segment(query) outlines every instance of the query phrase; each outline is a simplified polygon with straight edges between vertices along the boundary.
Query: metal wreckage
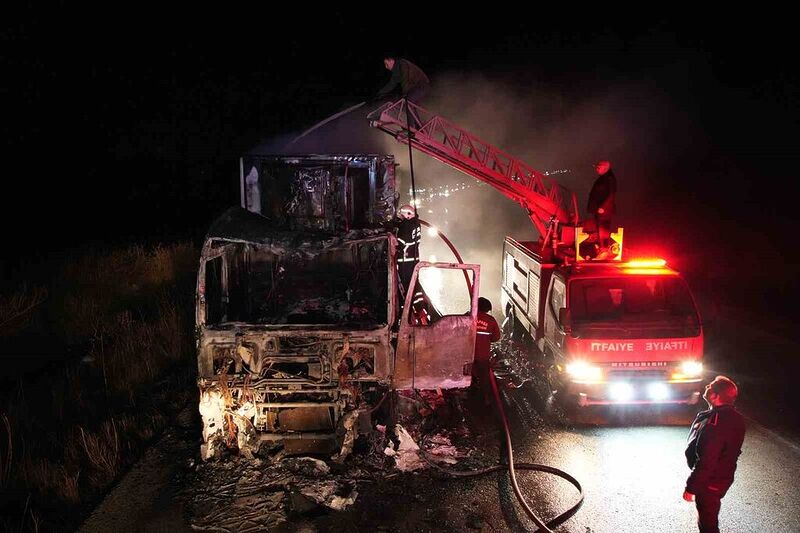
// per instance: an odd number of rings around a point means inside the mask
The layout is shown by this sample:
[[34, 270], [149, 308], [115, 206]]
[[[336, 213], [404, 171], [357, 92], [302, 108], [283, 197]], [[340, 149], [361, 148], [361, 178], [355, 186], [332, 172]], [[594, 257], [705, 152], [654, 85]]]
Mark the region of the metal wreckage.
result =
[[[202, 458], [207, 459], [230, 447], [249, 457], [266, 441], [280, 441], [288, 453], [327, 452], [342, 461], [351, 451], [360, 428], [369, 428], [370, 415], [390, 390], [462, 388], [468, 386], [475, 341], [479, 266], [472, 264], [419, 262], [409, 285], [416, 288], [404, 295], [399, 290], [395, 260], [397, 241], [390, 227], [397, 205], [394, 159], [384, 155], [314, 155], [306, 156], [256, 156], [241, 158], [241, 207], [231, 208], [211, 225], [202, 249], [197, 285], [198, 381], [203, 429]], [[421, 287], [425, 292], [431, 323], [421, 326], [412, 319], [411, 296]]]

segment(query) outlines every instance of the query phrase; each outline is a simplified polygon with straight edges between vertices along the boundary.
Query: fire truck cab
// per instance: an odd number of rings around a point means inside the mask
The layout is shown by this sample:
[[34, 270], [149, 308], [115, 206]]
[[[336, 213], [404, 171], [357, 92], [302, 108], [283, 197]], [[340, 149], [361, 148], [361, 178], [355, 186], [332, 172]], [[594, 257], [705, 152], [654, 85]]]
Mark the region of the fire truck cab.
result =
[[533, 343], [543, 357], [549, 382], [553, 390], [583, 406], [600, 404], [697, 403], [702, 387], [703, 330], [696, 305], [686, 281], [662, 260], [634, 261], [596, 261], [565, 264], [544, 263], [535, 251], [536, 243], [519, 242], [507, 237], [505, 242], [502, 296], [503, 308], [514, 330]]

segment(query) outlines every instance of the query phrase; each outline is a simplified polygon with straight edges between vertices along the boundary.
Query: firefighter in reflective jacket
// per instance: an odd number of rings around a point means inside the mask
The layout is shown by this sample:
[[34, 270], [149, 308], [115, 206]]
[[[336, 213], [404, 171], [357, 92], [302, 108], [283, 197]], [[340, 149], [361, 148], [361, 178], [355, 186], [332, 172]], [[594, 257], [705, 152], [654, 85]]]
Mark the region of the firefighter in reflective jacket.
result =
[[474, 360], [472, 368], [472, 385], [481, 390], [485, 405], [491, 404], [491, 387], [489, 379], [490, 349], [491, 343], [499, 340], [501, 336], [500, 328], [491, 313], [492, 305], [488, 298], [480, 297], [478, 301], [477, 330], [475, 345]]
[[416, 215], [416, 211], [414, 207], [410, 205], [404, 205], [398, 209], [397, 215], [399, 220], [396, 224], [396, 237], [398, 242], [397, 259], [397, 265], [399, 277], [402, 287], [403, 297], [409, 289], [409, 284], [415, 267], [419, 260], [419, 247], [421, 232], [419, 220]]
[[738, 394], [738, 389], [733, 381], [723, 376], [718, 376], [707, 385], [703, 396], [711, 409], [699, 412], [691, 427], [685, 454], [688, 466], [693, 470], [687, 480], [683, 498], [687, 501], [695, 501], [698, 512], [698, 524], [700, 533], [719, 533], [718, 516], [721, 505], [721, 499], [732, 484], [745, 433], [745, 424], [743, 416], [732, 406]]

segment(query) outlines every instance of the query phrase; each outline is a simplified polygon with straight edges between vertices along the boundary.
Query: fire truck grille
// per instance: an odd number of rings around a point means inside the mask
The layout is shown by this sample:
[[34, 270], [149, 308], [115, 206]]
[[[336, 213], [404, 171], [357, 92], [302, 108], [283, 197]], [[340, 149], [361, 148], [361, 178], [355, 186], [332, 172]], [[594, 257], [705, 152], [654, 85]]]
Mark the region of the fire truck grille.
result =
[[645, 370], [626, 370], [614, 369], [608, 372], [608, 377], [609, 381], [617, 381], [648, 380], [652, 381], [659, 380], [665, 380], [669, 378], [666, 370], [655, 370], [651, 369]]

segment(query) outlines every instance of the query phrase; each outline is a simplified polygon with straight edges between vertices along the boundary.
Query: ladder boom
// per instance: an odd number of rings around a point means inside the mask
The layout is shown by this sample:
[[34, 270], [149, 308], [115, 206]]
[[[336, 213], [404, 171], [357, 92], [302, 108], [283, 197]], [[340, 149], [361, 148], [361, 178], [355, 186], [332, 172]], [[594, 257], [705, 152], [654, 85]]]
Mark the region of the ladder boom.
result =
[[446, 120], [405, 99], [385, 105], [369, 115], [370, 125], [385, 132], [401, 142], [408, 144], [411, 136], [411, 146], [460, 171], [490, 185], [523, 207], [542, 236], [546, 235], [550, 222], [577, 224], [577, 205], [574, 194], [530, 166]]

